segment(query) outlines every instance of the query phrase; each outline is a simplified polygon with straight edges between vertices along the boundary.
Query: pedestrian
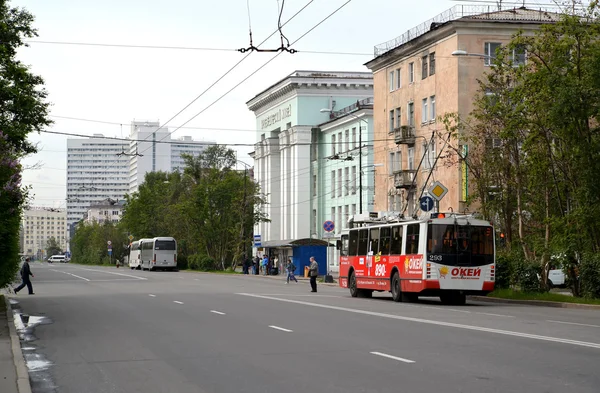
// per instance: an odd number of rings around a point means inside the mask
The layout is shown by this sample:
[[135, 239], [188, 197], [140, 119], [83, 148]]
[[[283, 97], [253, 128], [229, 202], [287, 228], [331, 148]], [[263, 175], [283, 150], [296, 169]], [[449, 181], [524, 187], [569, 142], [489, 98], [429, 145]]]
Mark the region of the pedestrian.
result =
[[317, 292], [317, 284], [318, 268], [318, 264], [313, 255], [310, 259], [309, 273], [310, 277], [310, 284], [312, 289], [311, 292]]
[[289, 284], [290, 279], [294, 280], [297, 284], [298, 282], [294, 274], [296, 267], [293, 263], [291, 257], [287, 259], [288, 260], [286, 268], [287, 270], [287, 275], [286, 284]]
[[20, 272], [22, 279], [22, 283], [18, 287], [13, 289], [16, 295], [21, 289], [23, 289], [26, 285], [30, 296], [34, 294], [32, 284], [29, 276], [34, 277], [33, 273], [31, 271], [29, 264], [30, 259], [31, 258], [27, 257], [22, 267], [21, 268]]
[[252, 274], [254, 275], [258, 275], [259, 273], [259, 265], [260, 259], [257, 254], [254, 259], [252, 265]]
[[262, 260], [262, 265], [263, 275], [267, 275], [268, 273], [268, 263], [269, 261], [267, 256], [266, 254]]

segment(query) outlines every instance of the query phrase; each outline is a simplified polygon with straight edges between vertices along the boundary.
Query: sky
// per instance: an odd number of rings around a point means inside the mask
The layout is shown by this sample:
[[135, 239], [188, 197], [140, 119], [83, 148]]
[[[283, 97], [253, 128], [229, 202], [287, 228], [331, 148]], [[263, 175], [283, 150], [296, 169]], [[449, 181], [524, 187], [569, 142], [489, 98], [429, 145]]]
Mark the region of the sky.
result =
[[[283, 53], [247, 80], [243, 80], [273, 57], [273, 53], [253, 53], [180, 114], [175, 116], [246, 55], [234, 50], [249, 46], [249, 15], [255, 47], [277, 29], [278, 10], [282, 0], [239, 0], [217, 1], [195, 0], [105, 0], [101, 2], [86, 0], [13, 0], [8, 4], [26, 9], [35, 16], [34, 26], [40, 35], [18, 52], [19, 60], [30, 66], [32, 72], [44, 77], [53, 124], [48, 130], [74, 134], [128, 137], [132, 120], [158, 120], [171, 130], [187, 122], [186, 127], [198, 127], [202, 129], [181, 129], [174, 132], [173, 137], [189, 135], [198, 140], [210, 140], [222, 144], [248, 144], [234, 147], [240, 160], [253, 164], [249, 154], [255, 141], [255, 118], [245, 103], [264, 89], [296, 70], [345, 71], [369, 71], [363, 64], [373, 58], [373, 46], [392, 39], [461, 2], [450, 0], [427, 0], [426, 5], [405, 0], [351, 0], [340, 10], [292, 46], [300, 52], [295, 54]], [[23, 185], [32, 185], [33, 206], [65, 207], [66, 189], [66, 136], [43, 133], [31, 135], [30, 140], [38, 144], [39, 152], [24, 159]], [[314, 0], [282, 30], [292, 43], [348, 0]], [[47, 42], [57, 42], [224, 49], [216, 50], [145, 48], [53, 44]], [[286, 0], [281, 20], [287, 20], [311, 0]], [[277, 48], [281, 44], [277, 33], [260, 48]], [[214, 105], [208, 106], [233, 87], [237, 87]], [[112, 124], [66, 119], [65, 117], [95, 120]]]

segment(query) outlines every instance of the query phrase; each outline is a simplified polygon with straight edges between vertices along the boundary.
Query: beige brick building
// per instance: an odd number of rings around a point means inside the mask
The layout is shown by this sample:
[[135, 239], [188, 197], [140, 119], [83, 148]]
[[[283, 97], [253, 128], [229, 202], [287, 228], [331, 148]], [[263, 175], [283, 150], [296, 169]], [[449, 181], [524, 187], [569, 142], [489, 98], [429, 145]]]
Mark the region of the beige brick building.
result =
[[[521, 29], [529, 35], [542, 24], [557, 21], [557, 13], [522, 8], [498, 11], [489, 7], [459, 5], [408, 31], [404, 35], [375, 47], [375, 58], [365, 65], [374, 72], [374, 162], [384, 164], [377, 168], [377, 179], [387, 179], [378, 183], [375, 200], [375, 211], [403, 211], [407, 214], [419, 214], [418, 201], [424, 185], [428, 188], [435, 181], [440, 181], [449, 191], [440, 203], [440, 211], [464, 211], [470, 192], [468, 171], [465, 164], [457, 160], [446, 160], [441, 157], [434, 166], [437, 155], [444, 156], [449, 144], [461, 152], [468, 152], [468, 146], [455, 138], [449, 139], [443, 123], [437, 119], [447, 113], [457, 112], [464, 117], [473, 110], [473, 99], [479, 87], [477, 82], [491, 66], [490, 56], [495, 56], [496, 47], [509, 42], [512, 35]], [[512, 53], [515, 63], [526, 61], [526, 53]]]

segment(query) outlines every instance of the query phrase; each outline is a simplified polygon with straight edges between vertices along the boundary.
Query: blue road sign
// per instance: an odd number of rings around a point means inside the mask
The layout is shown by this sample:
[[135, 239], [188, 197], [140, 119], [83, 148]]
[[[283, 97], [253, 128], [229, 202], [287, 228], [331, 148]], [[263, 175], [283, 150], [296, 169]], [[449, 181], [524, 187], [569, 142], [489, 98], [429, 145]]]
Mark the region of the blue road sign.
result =
[[260, 234], [258, 235], [254, 235], [254, 246], [256, 247], [260, 247], [261, 245], [261, 236]]
[[434, 206], [434, 202], [432, 197], [426, 195], [426, 196], [421, 197], [419, 201], [421, 210], [426, 212], [432, 210]]
[[330, 220], [326, 220], [323, 225], [323, 229], [327, 232], [332, 232], [335, 228], [334, 222]]
[[112, 249], [108, 249], [108, 255], [111, 256], [112, 254]]

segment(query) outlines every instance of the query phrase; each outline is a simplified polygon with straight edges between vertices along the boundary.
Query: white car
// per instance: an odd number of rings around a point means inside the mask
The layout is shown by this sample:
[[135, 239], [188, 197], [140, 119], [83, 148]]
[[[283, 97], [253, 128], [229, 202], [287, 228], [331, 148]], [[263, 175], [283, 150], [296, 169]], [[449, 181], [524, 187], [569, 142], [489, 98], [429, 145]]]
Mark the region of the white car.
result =
[[565, 275], [562, 269], [560, 266], [556, 267], [552, 266], [550, 270], [549, 269], [548, 279], [548, 283], [550, 287], [550, 288], [555, 287], [564, 287], [565, 285]]
[[66, 258], [65, 255], [54, 255], [47, 259], [48, 263], [59, 262], [64, 263], [66, 262]]

